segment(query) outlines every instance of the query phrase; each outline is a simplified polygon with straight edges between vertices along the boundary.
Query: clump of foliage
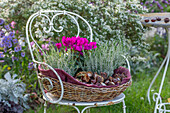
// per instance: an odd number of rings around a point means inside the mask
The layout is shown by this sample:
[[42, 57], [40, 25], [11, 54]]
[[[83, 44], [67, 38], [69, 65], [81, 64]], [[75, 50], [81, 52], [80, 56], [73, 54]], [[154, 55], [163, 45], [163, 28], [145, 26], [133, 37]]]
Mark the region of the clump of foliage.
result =
[[23, 109], [27, 109], [30, 107], [27, 105], [28, 97], [30, 95], [26, 94], [24, 95], [26, 85], [22, 82], [21, 83], [20, 79], [16, 79], [17, 75], [15, 73], [12, 78], [12, 76], [11, 76], [9, 72], [4, 75], [4, 78], [6, 79], [0, 79], [0, 112], [5, 113], [9, 112], [16, 113], [21, 113], [25, 110]]
[[81, 65], [83, 71], [87, 71], [96, 72], [98, 73], [105, 72], [110, 76], [112, 75], [114, 69], [118, 68], [118, 67], [123, 65], [124, 63], [125, 65], [125, 60], [123, 56], [126, 54], [126, 51], [121, 44], [115, 43], [106, 43], [104, 44], [99, 46], [94, 50], [87, 55], [88, 54], [83, 54], [84, 58], [84, 62]]

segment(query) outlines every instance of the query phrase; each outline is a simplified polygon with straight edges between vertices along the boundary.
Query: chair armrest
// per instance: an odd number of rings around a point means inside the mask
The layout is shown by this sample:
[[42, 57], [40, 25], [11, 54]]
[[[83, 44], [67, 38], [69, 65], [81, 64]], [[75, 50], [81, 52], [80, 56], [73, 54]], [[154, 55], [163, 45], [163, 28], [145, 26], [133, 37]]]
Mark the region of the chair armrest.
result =
[[[48, 102], [49, 101], [51, 103], [57, 103], [62, 100], [64, 92], [63, 84], [61, 79], [57, 72], [54, 70], [55, 69], [51, 67], [51, 66], [44, 62], [40, 62], [35, 60], [32, 61], [37, 64], [41, 64], [49, 67], [49, 69], [50, 69], [54, 72], [58, 79], [60, 83], [61, 87], [61, 93], [60, 97], [57, 101], [53, 101], [48, 98], [45, 93], [44, 90], [42, 83], [43, 80], [46, 79], [50, 82], [51, 88], [50, 89], [54, 88], [53, 87], [53, 84], [49, 78], [48, 77], [44, 77], [40, 82], [40, 80], [38, 77], [38, 81], [40, 85], [40, 87], [44, 96]], [[38, 76], [38, 71], [37, 74]]]
[[125, 58], [128, 68], [129, 72], [131, 71], [130, 64], [127, 58], [123, 55], [120, 55]]

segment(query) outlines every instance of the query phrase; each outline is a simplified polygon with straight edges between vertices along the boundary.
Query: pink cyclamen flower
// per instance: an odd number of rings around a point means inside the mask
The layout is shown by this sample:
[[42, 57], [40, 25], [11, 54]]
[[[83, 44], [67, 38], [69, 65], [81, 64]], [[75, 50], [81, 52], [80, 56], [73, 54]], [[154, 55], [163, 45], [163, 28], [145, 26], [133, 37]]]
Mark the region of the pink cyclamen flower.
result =
[[75, 36], [71, 38], [71, 47], [76, 43], [77, 39], [77, 37]]
[[82, 46], [74, 45], [74, 50], [76, 51], [80, 51], [78, 52], [82, 51], [83, 47], [82, 49]]
[[11, 23], [11, 27], [14, 28], [15, 28], [16, 22], [12, 21]]
[[60, 49], [62, 45], [61, 43], [56, 43], [57, 48]]
[[67, 47], [68, 46], [67, 41], [67, 40], [66, 36], [63, 36], [62, 39], [62, 44]]
[[95, 42], [91, 42], [89, 43], [93, 48], [93, 49], [97, 48], [97, 43]]
[[84, 50], [91, 50], [92, 49], [92, 45], [88, 44], [85, 44], [84, 46]]
[[77, 41], [77, 46], [81, 46], [84, 45], [85, 40], [83, 39], [85, 38], [79, 38]]
[[84, 44], [88, 44], [89, 41], [85, 38], [84, 39]]

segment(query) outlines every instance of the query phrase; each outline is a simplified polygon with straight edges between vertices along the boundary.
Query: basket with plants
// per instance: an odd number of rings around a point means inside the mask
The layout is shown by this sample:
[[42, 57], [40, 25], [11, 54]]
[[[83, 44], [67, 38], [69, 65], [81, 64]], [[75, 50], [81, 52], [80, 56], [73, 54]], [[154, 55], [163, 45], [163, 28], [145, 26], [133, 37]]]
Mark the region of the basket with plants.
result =
[[[88, 101], [86, 102], [94, 101], [98, 101], [109, 100], [114, 98], [123, 92], [131, 83], [131, 76], [129, 70], [123, 67], [125, 59], [121, 56], [125, 54], [125, 50], [121, 44], [117, 43], [104, 43], [98, 44], [95, 42], [90, 42], [85, 38], [79, 37], [73, 36], [75, 37], [67, 37], [63, 36], [60, 43], [55, 43], [51, 41], [45, 44], [42, 44], [43, 52], [41, 50], [35, 49], [36, 56], [38, 60], [43, 61], [53, 67], [60, 77], [63, 83], [64, 88], [64, 92], [63, 99], [73, 100], [80, 101]], [[53, 96], [60, 97], [61, 91], [61, 87], [58, 79], [53, 71], [40, 64], [38, 68], [40, 72], [39, 75], [40, 79], [47, 77], [51, 80], [53, 84], [53, 89], [50, 88], [50, 81], [43, 79], [43, 85], [46, 91], [53, 95]], [[31, 45], [34, 46], [34, 44]]]

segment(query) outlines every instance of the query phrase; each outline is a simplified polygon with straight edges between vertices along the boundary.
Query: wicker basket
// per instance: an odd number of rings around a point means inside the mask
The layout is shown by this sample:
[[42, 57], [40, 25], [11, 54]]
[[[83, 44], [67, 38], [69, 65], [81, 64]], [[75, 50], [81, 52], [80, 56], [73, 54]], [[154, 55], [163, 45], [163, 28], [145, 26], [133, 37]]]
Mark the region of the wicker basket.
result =
[[[63, 99], [79, 101], [90, 102], [95, 101], [99, 101], [110, 100], [121, 94], [122, 92], [126, 90], [127, 87], [131, 85], [131, 78], [129, 81], [116, 87], [104, 88], [99, 88], [89, 87], [81, 85], [73, 84], [68, 82], [64, 82], [63, 80], [64, 92]], [[61, 93], [61, 88], [59, 80], [58, 80], [54, 78], [48, 77], [51, 80], [53, 84], [53, 88], [52, 90], [48, 90], [50, 83], [49, 81], [44, 79], [43, 85], [45, 89], [53, 95], [57, 97], [60, 97]], [[48, 76], [42, 75], [40, 72], [39, 76], [41, 80], [43, 77], [47, 77]]]

